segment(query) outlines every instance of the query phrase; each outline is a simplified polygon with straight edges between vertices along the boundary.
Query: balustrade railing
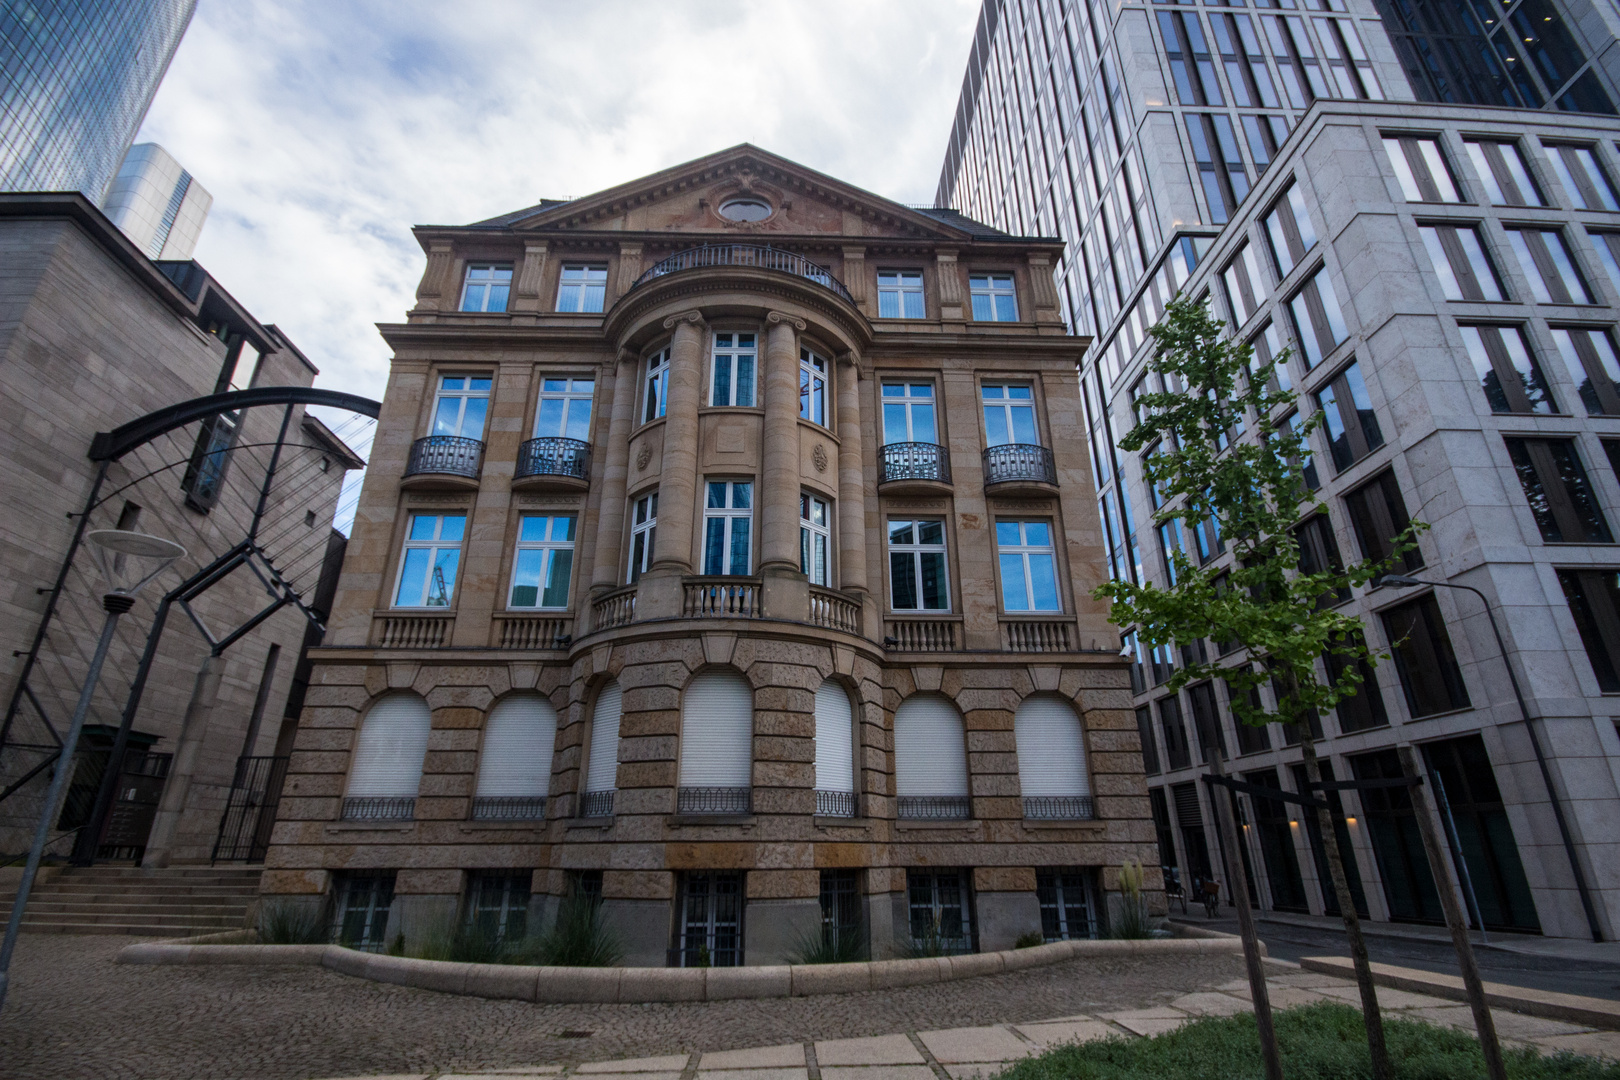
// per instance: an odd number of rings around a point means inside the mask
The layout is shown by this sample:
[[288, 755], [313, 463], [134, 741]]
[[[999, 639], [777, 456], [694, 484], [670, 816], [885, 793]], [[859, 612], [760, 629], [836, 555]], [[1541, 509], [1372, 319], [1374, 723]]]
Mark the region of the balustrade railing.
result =
[[684, 596], [683, 615], [689, 618], [755, 618], [763, 616], [760, 579], [732, 577], [704, 577], [688, 579], [684, 582]]
[[373, 644], [379, 648], [413, 648], [424, 649], [445, 647], [449, 644], [455, 619], [454, 612], [417, 613], [375, 616], [373, 620]]
[[1072, 620], [1025, 620], [1007, 619], [1002, 622], [1003, 644], [1009, 652], [1037, 653], [1074, 651], [1076, 630]]
[[984, 481], [987, 485], [1011, 481], [1034, 482], [1056, 485], [1055, 463], [1052, 451], [1044, 446], [1029, 444], [1004, 444], [987, 448], [983, 453]]
[[429, 436], [415, 440], [403, 475], [407, 477], [424, 474], [450, 475], [473, 479], [478, 479], [484, 443], [476, 439], [451, 436]]
[[815, 794], [816, 798], [816, 812], [817, 816], [840, 817], [855, 817], [857, 813], [857, 795], [852, 792], [817, 790]]
[[960, 646], [960, 618], [939, 619], [921, 618], [892, 618], [885, 621], [886, 633], [884, 647], [892, 651], [910, 651], [937, 652], [956, 651]]
[[634, 619], [636, 598], [636, 586], [631, 585], [606, 594], [593, 603], [592, 629], [597, 630], [613, 628], [631, 623]]
[[369, 797], [347, 797], [343, 799], [341, 816], [343, 821], [392, 821], [413, 820], [416, 797]]
[[615, 791], [586, 792], [581, 798], [579, 817], [586, 818], [600, 818], [612, 816], [614, 812]]
[[677, 795], [677, 812], [681, 814], [720, 814], [725, 815], [748, 814], [751, 810], [751, 787], [723, 787], [709, 786], [705, 787], [679, 787]]
[[514, 479], [542, 476], [566, 477], [583, 481], [588, 480], [591, 451], [590, 444], [580, 440], [557, 437], [540, 437], [526, 441], [520, 445], [514, 471]]
[[971, 816], [971, 798], [967, 796], [942, 796], [900, 796], [897, 800], [897, 814], [900, 819], [913, 820], [968, 820]]
[[682, 271], [706, 267], [737, 266], [755, 267], [788, 273], [814, 282], [828, 289], [853, 305], [854, 301], [847, 288], [826, 269], [793, 252], [764, 245], [719, 244], [687, 249], [665, 258], [643, 273], [631, 287], [631, 291], [655, 279]]
[[860, 604], [841, 593], [823, 586], [811, 585], [809, 591], [809, 620], [812, 624], [858, 635], [862, 633], [862, 608]]
[[887, 443], [880, 448], [878, 483], [903, 480], [933, 481], [945, 484], [952, 483], [948, 449], [941, 445], [925, 442]]
[[498, 649], [543, 650], [565, 648], [570, 643], [573, 630], [573, 618], [564, 616], [529, 615], [509, 613], [494, 615], [496, 627], [495, 639]]
[[1024, 818], [1038, 820], [1092, 820], [1095, 816], [1094, 799], [1090, 796], [1057, 797], [1023, 797]]
[[546, 796], [483, 796], [473, 798], [471, 819], [482, 821], [503, 821], [544, 820], [547, 801]]

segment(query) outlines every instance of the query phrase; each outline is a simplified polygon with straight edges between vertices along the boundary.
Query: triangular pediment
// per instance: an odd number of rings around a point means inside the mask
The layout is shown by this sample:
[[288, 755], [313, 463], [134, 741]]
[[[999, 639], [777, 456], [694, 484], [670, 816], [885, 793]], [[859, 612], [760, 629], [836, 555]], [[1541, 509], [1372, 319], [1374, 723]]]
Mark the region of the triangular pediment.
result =
[[[965, 242], [976, 232], [850, 185], [748, 144], [742, 144], [604, 191], [564, 202], [549, 201], [478, 224], [501, 225], [522, 232], [614, 231], [640, 233], [714, 233], [717, 237], [758, 238], [818, 235]], [[729, 220], [721, 211], [735, 200], [766, 204], [770, 214], [756, 221]]]

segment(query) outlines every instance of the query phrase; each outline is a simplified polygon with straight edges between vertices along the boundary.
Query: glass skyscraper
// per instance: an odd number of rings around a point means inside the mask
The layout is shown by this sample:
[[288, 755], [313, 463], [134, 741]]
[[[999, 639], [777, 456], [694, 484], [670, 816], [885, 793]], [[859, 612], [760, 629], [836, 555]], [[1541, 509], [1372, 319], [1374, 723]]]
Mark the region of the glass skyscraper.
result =
[[0, 191], [79, 191], [99, 204], [117, 172], [195, 10], [195, 0], [0, 0]]

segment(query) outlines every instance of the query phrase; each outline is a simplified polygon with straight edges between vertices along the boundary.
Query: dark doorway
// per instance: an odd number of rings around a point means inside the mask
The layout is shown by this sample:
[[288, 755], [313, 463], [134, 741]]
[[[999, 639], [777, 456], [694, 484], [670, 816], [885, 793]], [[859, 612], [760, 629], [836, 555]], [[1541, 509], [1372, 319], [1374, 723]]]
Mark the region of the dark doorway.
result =
[[[1434, 880], [1428, 864], [1409, 791], [1399, 787], [1366, 789], [1359, 792], [1375, 857], [1378, 863], [1392, 920], [1440, 924], [1444, 921]], [[1394, 779], [1403, 775], [1397, 753], [1393, 748], [1348, 758], [1357, 780]]]
[[1426, 745], [1422, 748], [1427, 768], [1439, 774], [1441, 782], [1434, 795], [1438, 806], [1443, 795], [1448, 806], [1485, 928], [1540, 933], [1539, 921], [1517, 847], [1483, 739], [1478, 734]]
[[1213, 879], [1213, 868], [1195, 783], [1176, 784], [1171, 790], [1186, 863], [1182, 870], [1191, 876], [1190, 884], [1196, 887], [1204, 881]]
[[[1294, 820], [1289, 805], [1278, 799], [1272, 799], [1250, 794], [1256, 818], [1252, 829], [1257, 833], [1263, 861], [1267, 869], [1273, 910], [1308, 914], [1309, 909], [1290, 822]], [[1268, 769], [1244, 774], [1245, 781], [1260, 787], [1282, 790], [1276, 769]]]
[[[1365, 918], [1370, 914], [1344, 813], [1341, 796], [1336, 790], [1322, 793], [1331, 808], [1335, 834], [1344, 868], [1346, 882], [1358, 915]], [[1337, 917], [1341, 912], [1336, 891], [1333, 886], [1317, 812], [1313, 809], [1301, 809], [1321, 892], [1324, 914]], [[1296, 788], [1305, 792], [1307, 779], [1303, 764], [1292, 766]], [[1335, 780], [1332, 764], [1324, 760], [1319, 763], [1323, 781]]]

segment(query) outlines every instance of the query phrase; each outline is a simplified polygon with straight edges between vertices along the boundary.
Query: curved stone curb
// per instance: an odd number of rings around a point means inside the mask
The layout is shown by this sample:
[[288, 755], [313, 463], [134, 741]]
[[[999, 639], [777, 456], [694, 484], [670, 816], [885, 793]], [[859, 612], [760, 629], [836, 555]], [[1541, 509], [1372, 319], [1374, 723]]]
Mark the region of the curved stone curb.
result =
[[152, 942], [129, 945], [118, 953], [118, 963], [161, 965], [319, 965], [353, 977], [456, 994], [547, 1003], [655, 1003], [805, 996], [922, 985], [1039, 967], [1083, 957], [1139, 957], [1240, 952], [1243, 945], [1236, 936], [1146, 940], [1089, 940], [1052, 943], [1030, 948], [960, 956], [818, 965], [791, 965], [698, 969], [652, 968], [584, 968], [461, 963], [372, 954], [334, 945], [237, 945], [176, 942]]

